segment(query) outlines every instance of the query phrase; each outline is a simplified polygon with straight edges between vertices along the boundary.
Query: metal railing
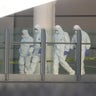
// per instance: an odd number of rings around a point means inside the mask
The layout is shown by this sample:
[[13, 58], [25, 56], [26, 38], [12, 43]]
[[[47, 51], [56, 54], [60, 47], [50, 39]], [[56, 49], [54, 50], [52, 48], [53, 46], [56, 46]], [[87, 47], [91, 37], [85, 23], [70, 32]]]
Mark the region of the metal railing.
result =
[[[41, 36], [41, 42], [29, 42], [27, 43], [41, 44], [41, 61], [40, 70], [41, 82], [44, 82], [45, 80], [45, 68], [46, 54], [46, 43], [48, 46], [52, 46], [53, 45], [54, 47], [54, 44], [73, 44], [71, 43], [57, 42], [46, 42], [46, 33], [44, 29], [42, 29]], [[82, 45], [81, 40], [81, 32], [77, 32], [77, 43], [72, 43], [75, 44], [76, 44], [76, 81], [80, 81], [81, 79], [81, 43]], [[9, 81], [9, 74], [10, 76], [9, 71], [9, 63], [10, 49], [10, 32], [8, 32], [8, 28], [5, 33], [5, 55], [4, 53], [5, 57], [5, 60], [4, 58], [5, 64], [5, 81]], [[19, 45], [22, 43], [18, 42], [13, 42], [13, 45]]]

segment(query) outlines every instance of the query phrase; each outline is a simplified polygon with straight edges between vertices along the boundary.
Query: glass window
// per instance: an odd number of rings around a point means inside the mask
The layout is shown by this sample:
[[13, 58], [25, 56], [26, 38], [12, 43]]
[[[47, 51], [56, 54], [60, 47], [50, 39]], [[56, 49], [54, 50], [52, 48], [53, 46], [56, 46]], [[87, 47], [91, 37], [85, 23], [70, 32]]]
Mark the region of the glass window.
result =
[[70, 47], [74, 44], [71, 44], [70, 39], [69, 33], [64, 31], [63, 32], [63, 28], [61, 26], [57, 25], [55, 27], [57, 30], [54, 29], [54, 31], [52, 35], [52, 40], [54, 41], [50, 42], [47, 42], [46, 47], [46, 68], [47, 66], [46, 71], [47, 69], [46, 73], [47, 72], [46, 76], [46, 80], [53, 81], [74, 81], [76, 80], [75, 77], [76, 64], [74, 63], [76, 63], [75, 56], [75, 52], [76, 52], [74, 48], [74, 50], [70, 50]]
[[4, 53], [5, 49], [4, 51], [5, 47], [4, 48], [5, 44], [4, 46], [5, 38], [5, 34], [4, 30], [0, 30], [0, 74], [4, 74], [5, 73], [4, 66], [4, 55], [5, 51]]

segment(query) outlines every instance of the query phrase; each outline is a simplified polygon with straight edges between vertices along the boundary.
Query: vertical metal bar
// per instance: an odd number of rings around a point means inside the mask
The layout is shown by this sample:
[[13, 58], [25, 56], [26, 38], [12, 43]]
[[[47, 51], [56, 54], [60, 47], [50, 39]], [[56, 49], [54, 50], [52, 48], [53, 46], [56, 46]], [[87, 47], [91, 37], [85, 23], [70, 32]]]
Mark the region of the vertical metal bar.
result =
[[41, 64], [40, 68], [41, 76], [41, 80], [44, 81], [45, 79], [45, 64], [46, 54], [45, 50], [46, 52], [46, 33], [44, 29], [42, 29], [41, 34]]
[[[15, 55], [16, 57], [15, 53], [16, 55], [16, 46], [13, 45], [12, 43], [15, 43], [14, 42], [15, 41], [17, 36], [15, 36], [16, 34], [16, 14], [14, 14], [14, 18], [13, 16], [14, 20], [13, 23], [14, 21], [13, 25], [14, 23], [13, 28], [13, 34], [12, 32], [13, 36], [13, 38], [12, 36], [13, 41], [10, 45], [12, 45], [10, 46], [14, 48], [10, 50], [12, 51], [11, 52], [13, 52], [13, 56]], [[14, 58], [14, 56], [13, 59], [15, 62]], [[11, 41], [10, 40], [10, 42], [11, 42]], [[18, 45], [17, 44], [17, 46], [18, 46]], [[10, 54], [11, 54], [12, 53], [10, 53]], [[14, 72], [14, 71], [13, 70], [13, 72]]]
[[5, 80], [8, 80], [9, 75], [8, 77], [9, 73], [9, 39], [10, 33], [9, 35], [8, 29], [6, 29], [5, 34], [5, 55], [4, 53], [5, 57], [4, 59], [6, 60], [4, 60], [5, 64]]
[[76, 53], [76, 70], [77, 80], [78, 82], [81, 78], [81, 37], [82, 39], [81, 35], [81, 31], [79, 29], [77, 32], [77, 40]]

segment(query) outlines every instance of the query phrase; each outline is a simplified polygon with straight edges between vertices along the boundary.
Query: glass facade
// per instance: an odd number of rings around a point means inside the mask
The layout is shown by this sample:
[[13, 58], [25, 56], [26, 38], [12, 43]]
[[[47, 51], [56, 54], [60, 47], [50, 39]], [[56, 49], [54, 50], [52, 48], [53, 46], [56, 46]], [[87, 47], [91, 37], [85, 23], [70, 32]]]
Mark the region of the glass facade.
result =
[[[22, 40], [22, 30], [19, 31], [15, 29], [16, 32], [15, 32], [11, 34], [10, 33], [8, 30], [5, 30], [5, 32], [1, 33], [1, 43], [0, 41], [1, 51], [1, 65], [0, 70], [1, 74], [5, 74], [5, 77], [9, 76], [7, 77], [10, 78], [6, 80], [15, 80], [20, 81], [18, 80], [24, 81], [29, 80], [34, 81], [45, 81], [54, 81], [52, 80], [61, 81], [76, 81], [80, 80], [85, 77], [88, 76], [90, 77], [90, 74], [92, 77], [95, 73], [96, 72], [95, 67], [95, 43], [86, 43], [82, 42], [83, 35], [81, 31], [79, 32], [78, 33], [75, 39], [78, 41], [74, 42], [73, 43], [72, 40], [70, 40], [71, 42], [63, 42], [61, 38], [62, 37], [60, 34], [60, 39], [56, 37], [56, 40], [53, 39], [53, 42], [47, 42], [46, 37], [46, 31], [43, 29], [41, 29], [40, 39], [41, 38], [40, 42], [34, 42], [34, 40], [30, 42], [30, 41], [25, 42], [21, 42]], [[33, 48], [30, 56], [30, 54], [26, 55], [23, 56], [21, 53], [26, 51], [27, 50], [26, 47], [30, 46]], [[52, 56], [51, 60], [47, 60], [46, 58], [48, 50], [47, 51], [49, 45], [50, 46], [52, 51], [51, 56]], [[87, 46], [89, 45], [91, 46], [87, 54], [86, 51], [84, 57], [83, 57], [82, 53], [84, 49], [82, 49], [83, 46]], [[64, 52], [64, 48], [62, 52], [62, 50], [63, 46], [67, 46], [70, 45], [70, 48], [67, 54], [65, 53]], [[85, 73], [83, 75], [82, 72], [82, 58], [84, 58], [83, 60]], [[91, 36], [91, 42], [94, 40], [92, 37], [93, 34], [89, 35], [90, 38]], [[28, 33], [32, 38], [33, 36], [31, 32], [27, 30], [30, 33]], [[18, 79], [11, 79], [15, 76], [17, 76]], [[14, 39], [13, 40], [11, 39], [10, 41], [10, 39], [12, 35]], [[20, 72], [20, 71], [23, 67], [23, 73]], [[37, 76], [41, 77], [37, 80]], [[73, 69], [75, 73], [72, 74], [73, 70], [72, 72]], [[23, 79], [19, 79], [21, 78], [19, 76], [23, 77]], [[23, 49], [21, 50], [21, 45]], [[59, 41], [57, 40], [61, 40], [61, 42]], [[19, 64], [23, 64], [22, 66]], [[34, 37], [36, 35], [35, 33]], [[58, 49], [59, 47], [60, 49], [60, 50]], [[62, 80], [60, 79], [61, 77], [62, 79]], [[54, 34], [53, 37], [54, 39]], [[26, 49], [25, 51], [24, 48]], [[30, 50], [29, 48], [28, 51]], [[5, 42], [4, 40], [5, 38]], [[29, 62], [29, 66], [28, 64]], [[26, 78], [27, 76], [27, 80]], [[54, 33], [55, 35], [55, 32]], [[36, 37], [35, 38], [36, 40]], [[36, 47], [37, 46], [39, 47]], [[56, 65], [57, 64], [59, 65]]]

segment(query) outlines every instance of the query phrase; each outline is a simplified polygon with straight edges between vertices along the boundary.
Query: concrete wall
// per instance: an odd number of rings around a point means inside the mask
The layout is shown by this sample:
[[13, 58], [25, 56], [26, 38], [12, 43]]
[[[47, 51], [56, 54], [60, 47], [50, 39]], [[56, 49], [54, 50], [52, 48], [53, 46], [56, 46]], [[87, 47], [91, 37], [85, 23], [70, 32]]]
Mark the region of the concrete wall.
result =
[[10, 84], [6, 83], [8, 84], [0, 84], [1, 85], [0, 88], [0, 96], [96, 96], [96, 84], [92, 83], [93, 84], [88, 83], [90, 84], [86, 83], [88, 84], [80, 83], [40, 83], [42, 84], [38, 83], [8, 83]]

